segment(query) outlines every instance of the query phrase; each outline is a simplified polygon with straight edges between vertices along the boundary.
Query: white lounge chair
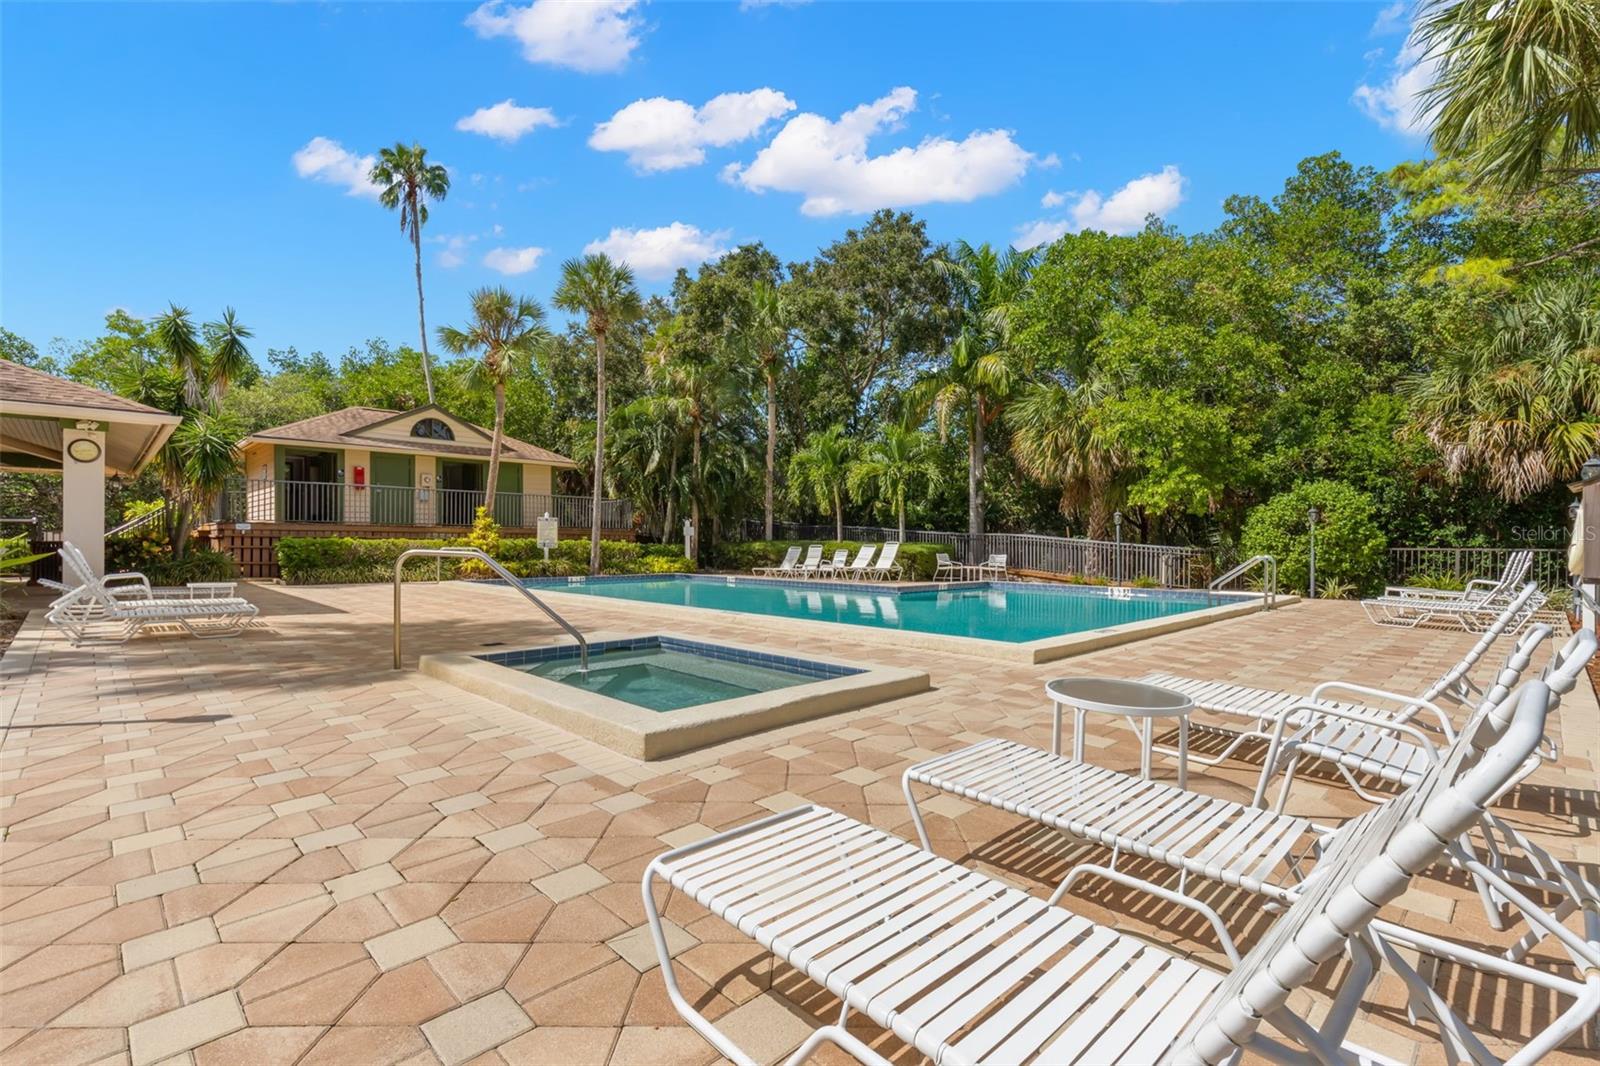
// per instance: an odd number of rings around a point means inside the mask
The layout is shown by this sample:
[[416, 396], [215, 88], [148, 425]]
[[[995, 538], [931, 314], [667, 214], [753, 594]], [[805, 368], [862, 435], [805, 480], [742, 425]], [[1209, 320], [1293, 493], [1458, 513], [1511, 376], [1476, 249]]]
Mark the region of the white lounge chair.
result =
[[940, 552], [936, 554], [936, 568], [933, 576], [935, 581], [953, 581], [962, 579], [965, 569], [964, 565], [956, 563], [948, 554]]
[[[1308, 699], [1306, 694], [1252, 688], [1238, 684], [1185, 677], [1165, 672], [1153, 672], [1138, 679], [1143, 682], [1175, 690], [1188, 696], [1200, 710], [1237, 720], [1241, 728], [1222, 751], [1210, 756], [1191, 752], [1188, 760], [1205, 765], [1217, 765], [1250, 739], [1270, 739], [1281, 720], [1295, 730], [1309, 722], [1312, 711], [1298, 707]], [[1427, 707], [1436, 715], [1442, 714], [1435, 705], [1442, 700], [1461, 707], [1483, 694], [1472, 684], [1469, 674], [1496, 640], [1515, 624], [1538, 590], [1531, 584], [1520, 590], [1457, 663], [1445, 670], [1420, 696], [1398, 695], [1363, 687], [1358, 694], [1353, 687], [1328, 685], [1322, 690], [1351, 693], [1359, 701], [1323, 699], [1328, 709], [1392, 718], [1403, 724]], [[1375, 703], [1376, 699], [1395, 706], [1386, 708]], [[1176, 754], [1162, 748], [1164, 754]]]
[[823, 545], [813, 543], [807, 550], [805, 558], [797, 568], [792, 572], [792, 576], [803, 577], [815, 577], [820, 575], [822, 562]]
[[848, 572], [849, 554], [848, 549], [837, 549], [833, 554], [830, 560], [825, 561], [819, 569], [819, 576], [827, 578], [841, 578]]
[[889, 579], [898, 580], [904, 575], [902, 569], [896, 562], [900, 542], [886, 542], [876, 562], [867, 568], [863, 575], [866, 579], [877, 580]]
[[236, 635], [259, 611], [254, 605], [241, 598], [167, 596], [147, 599], [113, 595], [97, 584], [86, 584], [53, 601], [46, 615], [47, 622], [64, 629], [74, 644], [126, 642], [147, 625], [178, 624], [196, 638], [222, 637]]
[[[670, 999], [683, 1018], [724, 1056], [744, 1066], [755, 1060], [690, 1004], [678, 986], [653, 887], [660, 878], [841, 999], [839, 1022], [816, 1030], [788, 1062], [804, 1062], [822, 1043], [833, 1043], [865, 1063], [886, 1066], [888, 1061], [847, 1029], [848, 1015], [859, 1011], [937, 1063], [1220, 1063], [1236, 1061], [1242, 1048], [1302, 1060], [1336, 1058], [1378, 962], [1371, 929], [1380, 907], [1392, 901], [1468, 827], [1535, 745], [1543, 728], [1545, 691], [1533, 682], [1508, 730], [1474, 767], [1456, 778], [1440, 770], [1424, 785], [1358, 819], [1359, 831], [1344, 834], [1328, 849], [1316, 877], [1229, 975], [1218, 974], [1131, 934], [1103, 926], [825, 808], [802, 806], [670, 851], [651, 862], [642, 879], [643, 902]], [[1288, 1009], [1292, 993], [1342, 952], [1353, 958], [1337, 975], [1337, 994], [1319, 1029]], [[1258, 1033], [1264, 1019], [1304, 1052]]]
[[135, 599], [176, 598], [236, 599], [237, 582], [191, 582], [181, 586], [152, 586], [147, 576], [141, 572], [115, 572], [98, 578], [80, 548], [70, 542], [63, 542], [58, 552], [63, 564], [63, 576], [70, 579], [71, 584], [43, 580], [41, 584], [65, 595], [87, 584], [98, 584], [108, 595]]
[[862, 545], [858, 550], [856, 556], [845, 570], [844, 576], [853, 579], [859, 579], [863, 573], [870, 565], [873, 557], [877, 549], [875, 545]]
[[978, 566], [978, 574], [980, 578], [990, 578], [1001, 579], [1006, 577], [1008, 573], [1008, 568], [1007, 564], [1008, 556], [1002, 553], [991, 553], [985, 561]]
[[[1532, 551], [1513, 553], [1500, 580], [1493, 582], [1482, 580], [1473, 581], [1462, 591], [1424, 589], [1413, 587], [1389, 587], [1383, 596], [1361, 600], [1362, 606], [1369, 619], [1376, 624], [1406, 628], [1412, 628], [1428, 622], [1455, 622], [1470, 631], [1480, 630], [1501, 612], [1519, 593], [1518, 585], [1531, 566]], [[1543, 606], [1546, 598], [1537, 591], [1518, 622], [1518, 628], [1530, 621]]]
[[776, 566], [759, 567], [753, 568], [752, 573], [763, 576], [778, 576], [792, 572], [795, 568], [800, 559], [802, 549], [797, 545], [791, 545], [787, 550], [782, 561]]

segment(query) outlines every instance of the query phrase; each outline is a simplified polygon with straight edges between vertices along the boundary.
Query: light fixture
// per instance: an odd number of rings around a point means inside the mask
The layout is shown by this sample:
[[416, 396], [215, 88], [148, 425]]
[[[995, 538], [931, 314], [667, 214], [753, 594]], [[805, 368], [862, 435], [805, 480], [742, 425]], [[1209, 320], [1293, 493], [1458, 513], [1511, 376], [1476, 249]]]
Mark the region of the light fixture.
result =
[[1588, 481], [1600, 478], [1600, 455], [1594, 455], [1581, 465], [1580, 472], [1580, 479], [1584, 481]]

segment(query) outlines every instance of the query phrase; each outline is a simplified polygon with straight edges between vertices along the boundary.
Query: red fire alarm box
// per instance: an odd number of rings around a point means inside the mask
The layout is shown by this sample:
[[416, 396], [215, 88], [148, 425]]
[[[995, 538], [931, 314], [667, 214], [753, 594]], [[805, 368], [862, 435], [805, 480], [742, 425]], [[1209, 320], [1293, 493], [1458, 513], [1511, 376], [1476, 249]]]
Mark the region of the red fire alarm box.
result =
[[365, 489], [365, 478], [366, 474], [364, 466], [353, 466], [352, 476], [354, 488], [359, 491]]

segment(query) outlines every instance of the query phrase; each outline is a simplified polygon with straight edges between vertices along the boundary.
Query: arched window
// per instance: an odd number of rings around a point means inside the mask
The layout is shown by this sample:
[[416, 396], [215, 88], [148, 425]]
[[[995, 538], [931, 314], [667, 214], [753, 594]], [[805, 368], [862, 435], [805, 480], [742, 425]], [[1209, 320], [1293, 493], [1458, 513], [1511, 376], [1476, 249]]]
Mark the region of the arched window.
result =
[[436, 418], [424, 418], [412, 425], [411, 436], [415, 437], [451, 441], [455, 440], [453, 432], [447, 424]]

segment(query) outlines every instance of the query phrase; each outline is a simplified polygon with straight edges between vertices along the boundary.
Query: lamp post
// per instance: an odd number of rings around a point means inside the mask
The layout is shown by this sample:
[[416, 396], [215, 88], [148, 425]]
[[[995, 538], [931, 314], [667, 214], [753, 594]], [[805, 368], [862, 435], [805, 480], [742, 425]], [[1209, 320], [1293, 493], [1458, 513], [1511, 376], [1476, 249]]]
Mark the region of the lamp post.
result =
[[1113, 580], [1120, 581], [1123, 568], [1121, 551], [1123, 518], [1123, 513], [1119, 509], [1114, 512], [1113, 518], [1115, 541], [1117, 546], [1114, 558], [1114, 571]]
[[1313, 506], [1308, 509], [1307, 515], [1310, 539], [1309, 558], [1308, 598], [1316, 598], [1316, 553], [1315, 530], [1320, 517], [1320, 512], [1317, 507]]

